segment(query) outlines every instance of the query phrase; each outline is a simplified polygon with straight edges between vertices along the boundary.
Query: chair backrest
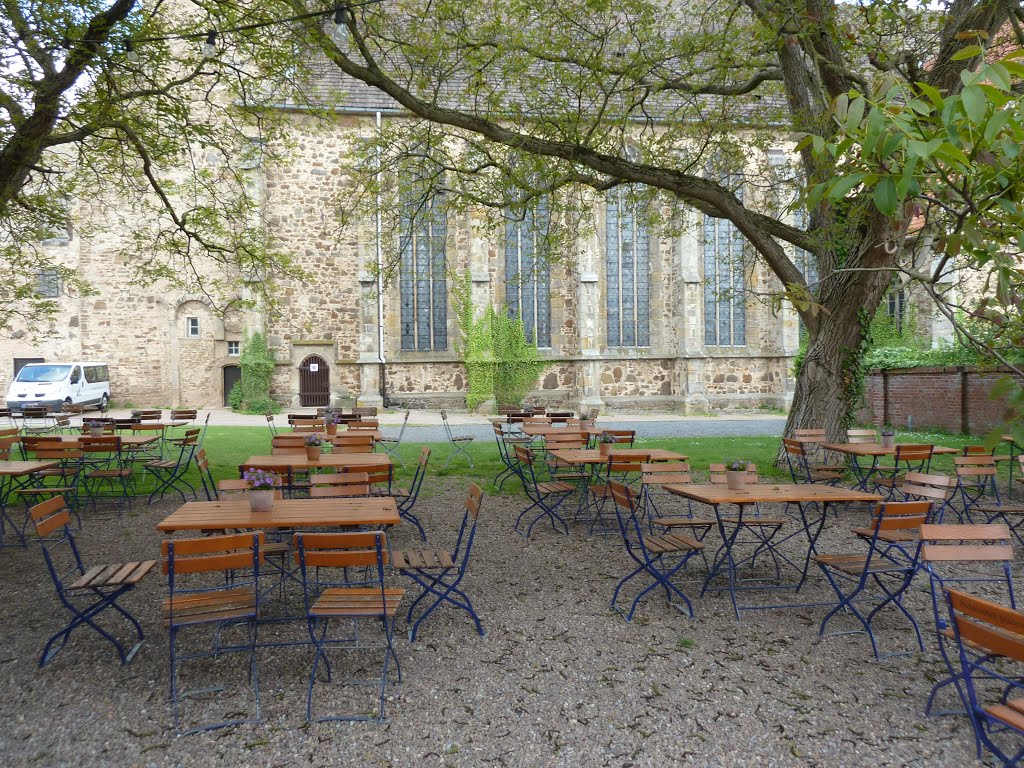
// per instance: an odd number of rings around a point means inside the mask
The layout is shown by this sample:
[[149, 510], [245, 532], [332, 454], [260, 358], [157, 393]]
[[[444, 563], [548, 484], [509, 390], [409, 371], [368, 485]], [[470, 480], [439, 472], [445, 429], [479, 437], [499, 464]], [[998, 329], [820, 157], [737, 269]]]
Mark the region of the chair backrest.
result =
[[170, 412], [170, 420], [175, 421], [185, 420], [190, 421], [194, 421], [197, 417], [199, 412], [195, 409], [172, 409]]
[[879, 442], [877, 429], [847, 429], [847, 442], [851, 444], [860, 444], [877, 443]]
[[693, 482], [689, 462], [659, 462], [655, 463], [641, 463], [642, 481], [644, 486], [673, 484], [689, 484]]
[[915, 472], [907, 472], [899, 489], [904, 495], [944, 503], [951, 498], [955, 489], [957, 482], [955, 478], [946, 475]]
[[378, 408], [374, 406], [357, 406], [352, 409], [352, 413], [363, 418], [369, 417], [374, 419], [378, 414]]
[[925, 523], [932, 509], [932, 503], [927, 501], [904, 501], [900, 502], [882, 502], [877, 504], [872, 513], [872, 527], [875, 532], [875, 537], [881, 531], [894, 531], [917, 530]]
[[958, 457], [954, 457], [955, 474], [961, 484], [970, 481], [976, 485], [987, 484], [997, 477], [997, 469], [994, 455], [989, 453], [973, 453]]
[[272, 436], [271, 447], [300, 446], [304, 446], [307, 435], [301, 434], [290, 433]]
[[633, 452], [628, 455], [614, 454], [610, 454], [608, 458], [608, 471], [610, 475], [623, 475], [640, 473], [644, 464], [650, 462], [650, 454], [642, 452]]
[[995, 449], [990, 449], [983, 445], [965, 445], [963, 448], [963, 456], [988, 455], [994, 455]]
[[31, 507], [30, 514], [36, 532], [39, 539], [46, 539], [51, 533], [60, 528], [70, 525], [71, 515], [63, 496], [55, 496]]
[[[112, 420], [109, 422], [105, 422], [100, 425], [103, 434], [108, 435], [113, 435], [117, 429], [129, 429], [140, 422], [133, 419], [127, 420]], [[80, 432], [84, 435], [91, 434], [92, 428], [83, 422]]]
[[189, 446], [193, 446], [197, 443], [202, 430], [197, 428], [195, 429], [190, 429], [186, 430], [183, 436], [180, 440], [183, 450]]
[[[66, 580], [73, 581], [77, 576], [86, 573], [71, 530], [71, 514], [63, 496], [54, 496], [30, 508], [29, 513], [39, 540], [47, 567], [57, 592], [63, 597]], [[70, 559], [57, 553], [58, 548], [67, 546]], [[59, 531], [61, 535], [52, 535]]]
[[896, 446], [895, 461], [898, 463], [913, 463], [920, 464], [929, 462], [933, 454], [934, 446], [929, 444], [900, 444]]
[[138, 409], [131, 412], [132, 417], [142, 421], [160, 421], [162, 418], [162, 410], [154, 409]]
[[[183, 539], [166, 539], [161, 542], [162, 569], [168, 578], [170, 597], [167, 603], [169, 623], [173, 626], [176, 622], [176, 596], [203, 593], [232, 592], [245, 587], [255, 587], [258, 583], [260, 567], [264, 561], [264, 532], [258, 531], [235, 534], [217, 535]], [[256, 610], [254, 597], [251, 602], [239, 600], [239, 615], [253, 615]], [[214, 573], [231, 574], [231, 578], [210, 579], [207, 575]], [[182, 605], [181, 612], [188, 613], [190, 601]]]
[[349, 432], [332, 436], [329, 438], [335, 453], [372, 453], [374, 445], [374, 440], [372, 434], [361, 434]]
[[366, 568], [359, 585], [380, 586], [382, 600], [380, 605], [371, 610], [368, 605], [363, 615], [380, 615], [386, 602], [384, 598], [384, 566], [388, 561], [388, 549], [386, 536], [382, 531], [369, 532], [333, 533], [295, 533], [293, 537], [294, 558], [301, 570], [307, 612], [326, 587], [352, 587], [349, 568]]
[[921, 526], [920, 537], [922, 544], [921, 560], [925, 563], [938, 563], [953, 562], [962, 563], [1001, 562], [1012, 564], [1014, 555], [1008, 524], [925, 524]]
[[306, 455], [305, 444], [284, 444], [286, 445], [272, 446], [271, 451], [271, 455], [275, 456], [284, 455]]
[[564, 434], [560, 433], [545, 436], [544, 441], [545, 449], [549, 451], [569, 449], [581, 449], [585, 446], [587, 441], [582, 433], [568, 430]]
[[827, 437], [825, 429], [795, 429], [793, 432], [793, 438], [804, 444], [813, 443], [815, 444], [827, 442]]
[[310, 497], [345, 497], [366, 496], [370, 495], [370, 475], [366, 472], [353, 472], [322, 474], [312, 474], [310, 478]]
[[547, 410], [545, 414], [548, 417], [554, 419], [571, 419], [576, 417], [576, 413], [574, 411], [558, 410]]
[[114, 435], [97, 437], [88, 437], [84, 435], [77, 440], [77, 442], [86, 460], [97, 454], [105, 454], [112, 458], [119, 457], [122, 447], [122, 437]]
[[374, 419], [361, 419], [358, 421], [353, 421], [348, 424], [348, 429], [352, 431], [368, 430], [366, 431], [378, 430], [380, 426], [378, 420]]
[[0, 460], [8, 460], [10, 457], [10, 452], [14, 445], [18, 444], [19, 438], [15, 436], [11, 436], [7, 437], [0, 437]]
[[362, 464], [357, 467], [342, 467], [342, 474], [364, 474], [368, 476], [368, 482], [372, 485], [384, 485], [390, 488], [393, 476], [393, 464], [383, 460], [382, 462], [370, 464]]
[[527, 425], [535, 425], [542, 426], [549, 425], [553, 422], [550, 417], [539, 415], [534, 415], [530, 414], [523, 417], [523, 423]]
[[[970, 656], [983, 658], [992, 656], [1024, 661], [1024, 612], [953, 589], [946, 589], [945, 594], [955, 629], [955, 634], [961, 644], [969, 644], [972, 648]], [[976, 695], [968, 674], [966, 682], [972, 698]], [[968, 654], [961, 654], [961, 658], [968, 658]]]
[[[713, 484], [723, 484], [727, 482], [726, 473], [726, 467], [724, 463], [713, 463], [709, 465], [709, 482]], [[757, 465], [753, 463], [748, 464], [746, 483], [758, 483], [759, 481]]]
[[[59, 461], [65, 468], [79, 464], [83, 454], [78, 442], [56, 442], [51, 440], [38, 442], [30, 450], [34, 452], [36, 460]], [[23, 438], [23, 444], [27, 444], [27, 438]]]
[[20, 428], [16, 427], [10, 427], [6, 428], [0, 429], [0, 438], [4, 438], [14, 436], [20, 436]]
[[782, 442], [786, 453], [795, 457], [806, 458], [806, 450], [802, 442], [794, 439], [783, 438]]

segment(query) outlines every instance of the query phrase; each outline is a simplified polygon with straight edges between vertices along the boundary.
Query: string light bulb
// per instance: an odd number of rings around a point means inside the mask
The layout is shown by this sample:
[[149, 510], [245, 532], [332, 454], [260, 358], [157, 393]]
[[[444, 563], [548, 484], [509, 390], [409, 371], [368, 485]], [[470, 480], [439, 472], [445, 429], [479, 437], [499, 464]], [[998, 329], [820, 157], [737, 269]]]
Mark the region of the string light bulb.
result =
[[134, 49], [134, 43], [129, 39], [124, 39], [125, 57], [128, 62], [135, 64], [139, 62], [140, 58], [138, 54]]
[[214, 30], [210, 30], [207, 34], [206, 40], [202, 48], [203, 57], [210, 59], [215, 58], [217, 55], [216, 38], [218, 33]]
[[339, 34], [343, 33], [345, 25], [345, 7], [342, 5], [336, 5], [334, 12], [334, 21], [336, 29]]

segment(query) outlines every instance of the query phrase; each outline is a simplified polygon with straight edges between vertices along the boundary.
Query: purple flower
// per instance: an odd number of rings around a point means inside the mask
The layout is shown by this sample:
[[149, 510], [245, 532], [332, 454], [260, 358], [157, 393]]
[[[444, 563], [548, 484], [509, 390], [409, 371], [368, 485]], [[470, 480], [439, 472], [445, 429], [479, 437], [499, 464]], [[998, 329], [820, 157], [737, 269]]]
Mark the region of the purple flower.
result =
[[249, 485], [253, 490], [264, 489], [273, 489], [279, 484], [279, 476], [273, 472], [261, 469], [254, 468], [245, 470], [242, 477]]

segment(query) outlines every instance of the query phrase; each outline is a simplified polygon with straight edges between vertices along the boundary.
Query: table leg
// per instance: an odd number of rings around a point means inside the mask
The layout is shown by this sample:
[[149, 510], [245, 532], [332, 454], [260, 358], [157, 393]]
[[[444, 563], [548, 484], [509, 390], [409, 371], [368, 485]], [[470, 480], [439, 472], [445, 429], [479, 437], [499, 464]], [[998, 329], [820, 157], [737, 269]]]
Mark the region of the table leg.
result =
[[4, 541], [4, 536], [5, 528], [9, 525], [14, 531], [20, 540], [22, 547], [27, 546], [23, 527], [17, 526], [11, 518], [7, 508], [8, 504], [8, 497], [15, 484], [13, 476], [4, 475], [0, 477], [0, 547], [11, 546]]

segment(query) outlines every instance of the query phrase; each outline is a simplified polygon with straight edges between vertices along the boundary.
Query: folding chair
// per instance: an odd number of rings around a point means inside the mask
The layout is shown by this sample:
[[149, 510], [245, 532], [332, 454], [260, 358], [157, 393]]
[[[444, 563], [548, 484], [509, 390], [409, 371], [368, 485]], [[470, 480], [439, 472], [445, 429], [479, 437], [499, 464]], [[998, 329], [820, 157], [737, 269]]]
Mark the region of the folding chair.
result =
[[[997, 521], [1001, 521], [1007, 525], [1013, 535], [1022, 546], [1024, 546], [1024, 503], [1001, 498], [995, 484], [995, 478], [993, 478], [994, 502], [989, 497], [983, 496], [978, 498], [969, 510], [984, 516], [986, 522], [991, 523]], [[1024, 475], [1024, 458], [1019, 456], [1022, 471]]]
[[929, 444], [901, 444], [896, 446], [893, 465], [876, 465], [870, 480], [878, 493], [885, 493], [887, 501], [895, 498], [900, 489], [900, 484], [907, 473], [928, 474], [934, 446]]
[[464, 507], [464, 513], [454, 550], [407, 550], [394, 553], [393, 564], [400, 574], [413, 580], [422, 590], [409, 607], [406, 618], [407, 624], [411, 622], [414, 610], [429, 595], [433, 600], [408, 630], [410, 643], [415, 641], [419, 627], [434, 610], [445, 603], [465, 611], [470, 615], [480, 636], [484, 636], [484, 630], [469, 598], [459, 587], [467, 568], [475, 536], [479, 511], [482, 504], [483, 492], [477, 484], [471, 484]]
[[945, 475], [908, 472], [903, 479], [899, 489], [906, 500], [922, 500], [934, 502], [929, 523], [942, 523], [947, 510], [952, 509], [956, 514], [956, 510], [952, 505], [957, 488], [957, 482], [955, 478]]
[[[1013, 561], [1013, 550], [1008, 527], [1004, 524], [986, 525], [971, 524], [947, 525], [926, 524], [920, 528], [921, 550], [921, 566], [928, 574], [939, 650], [949, 673], [948, 677], [935, 683], [931, 690], [925, 708], [925, 715], [967, 714], [967, 697], [962, 684], [952, 628], [949, 623], [943, 590], [953, 585], [978, 584], [997, 585], [1008, 599], [1011, 607], [1016, 607], [1011, 568]], [[954, 686], [960, 700], [961, 708], [952, 710], [935, 710], [933, 706], [940, 691], [950, 685]]]
[[398, 506], [398, 514], [402, 519], [415, 525], [423, 541], [427, 541], [427, 535], [423, 530], [423, 525], [413, 511], [420, 494], [420, 490], [423, 486], [423, 480], [427, 475], [427, 464], [430, 460], [430, 448], [424, 445], [420, 449], [420, 458], [416, 465], [416, 470], [408, 489], [399, 487], [391, 489], [391, 495]]
[[130, 411], [132, 418], [142, 421], [161, 421], [162, 417], [162, 409], [138, 409]]
[[627, 445], [631, 448], [635, 442], [636, 430], [613, 430], [607, 429], [602, 431], [600, 437], [602, 440], [607, 436], [613, 437], [612, 443], [618, 445]]
[[837, 465], [812, 464], [804, 444], [801, 441], [783, 438], [783, 445], [786, 453], [787, 465], [794, 483], [817, 483], [834, 486], [839, 482], [846, 467]]
[[134, 493], [132, 486], [133, 471], [122, 451], [121, 436], [87, 437], [83, 436], [78, 440], [82, 453], [82, 479], [81, 483], [94, 510], [96, 509], [96, 499], [100, 486], [107, 485], [113, 490], [119, 489], [122, 505], [131, 511], [131, 498]]
[[552, 479], [578, 483], [586, 479], [585, 468], [581, 465], [566, 462], [553, 455], [553, 451], [585, 449], [588, 440], [581, 432], [570, 429], [566, 429], [564, 433], [548, 435], [544, 439], [545, 462]]
[[607, 463], [603, 465], [605, 470], [603, 483], [590, 483], [587, 490], [593, 499], [594, 513], [589, 529], [592, 535], [601, 526], [601, 532], [606, 534], [614, 531], [614, 527], [606, 525], [603, 514], [606, 506], [611, 498], [610, 483], [615, 481], [628, 486], [638, 485], [642, 479], [642, 466], [650, 461], [650, 454], [641, 452], [634, 452], [626, 456], [610, 454]]
[[357, 432], [362, 431], [376, 431], [380, 429], [379, 421], [375, 419], [366, 419], [362, 418], [356, 421], [353, 421], [348, 424], [348, 430]]
[[[641, 464], [642, 479], [641, 494], [642, 504], [647, 520], [649, 533], [653, 534], [655, 525], [665, 531], [671, 531], [675, 529], [689, 529], [692, 537], [702, 542], [710, 531], [717, 526], [717, 519], [694, 516], [691, 501], [686, 501], [686, 514], [670, 514], [658, 508], [658, 502], [664, 505], [670, 500], [677, 500], [670, 494], [659, 494], [658, 490], [669, 484], [691, 484], [693, 480], [688, 462], [658, 462]], [[706, 556], [702, 549], [701, 553], [702, 559]]]
[[983, 747], [988, 750], [1005, 766], [1019, 765], [1024, 756], [1024, 689], [1024, 676], [1020, 666], [1024, 658], [1024, 612], [956, 590], [946, 589], [945, 595], [959, 655], [962, 679], [967, 696], [968, 710], [975, 733], [977, 754], [981, 759]]
[[874, 429], [847, 429], [847, 442], [851, 444], [864, 444], [879, 443], [878, 432]]
[[278, 430], [274, 420], [274, 413], [266, 413], [266, 419], [268, 428], [272, 437], [278, 435]]
[[44, 499], [59, 496], [68, 500], [70, 509], [80, 529], [82, 524], [80, 514], [79, 492], [81, 488], [81, 476], [83, 469], [83, 452], [77, 443], [63, 442], [53, 442], [52, 438], [26, 436], [22, 438], [22, 447], [23, 451], [39, 460], [58, 462], [58, 466], [50, 469], [44, 469], [31, 474], [24, 485], [13, 489], [11, 493], [24, 500], [26, 507], [26, 513], [21, 529], [22, 535], [30, 517], [29, 506]]
[[973, 453], [954, 458], [954, 464], [960, 501], [960, 507], [957, 511], [970, 522], [972, 522], [971, 509], [980, 503], [987, 505], [990, 501], [999, 507], [1001, 500], [997, 483], [997, 470], [995, 457], [990, 453]]
[[391, 491], [393, 479], [393, 465], [388, 461], [383, 461], [379, 463], [365, 463], [358, 466], [341, 467], [341, 473], [359, 473], [367, 475], [370, 488], [370, 495], [383, 496], [391, 495]]
[[[330, 683], [332, 673], [328, 650], [334, 648], [353, 650], [365, 648], [357, 625], [360, 620], [380, 621], [385, 641], [384, 656], [379, 682], [378, 711], [376, 716], [355, 714], [318, 718], [318, 721], [343, 720], [362, 720], [385, 721], [385, 694], [390, 660], [394, 658], [399, 683], [401, 679], [401, 669], [393, 644], [394, 627], [397, 609], [406, 590], [384, 587], [384, 567], [388, 559], [388, 546], [384, 533], [378, 531], [362, 533], [296, 533], [294, 537], [295, 556], [301, 571], [309, 637], [315, 648], [307, 695], [306, 721], [312, 720], [312, 697], [320, 662], [324, 661]], [[326, 636], [331, 623], [340, 620], [351, 621], [352, 628], [346, 635], [334, 638]], [[366, 579], [355, 584], [349, 579], [350, 569], [362, 569]]]
[[[180, 733], [180, 700], [223, 690], [218, 687], [179, 692], [179, 669], [182, 662], [199, 659], [216, 658], [228, 653], [245, 652], [249, 657], [248, 676], [255, 696], [255, 714], [249, 719], [232, 719], [191, 727], [189, 733], [260, 721], [259, 689], [256, 662], [257, 616], [257, 590], [261, 566], [264, 561], [262, 532], [189, 538], [162, 541], [163, 569], [167, 576], [169, 592], [162, 609], [170, 640], [170, 686], [175, 728]], [[216, 630], [212, 649], [184, 654], [179, 652], [179, 633], [186, 628], [190, 629], [212, 624]], [[223, 628], [242, 623], [246, 629], [246, 641], [227, 645], [221, 642]], [[220, 578], [211, 579], [210, 574], [223, 574]]]
[[179, 448], [177, 457], [172, 460], [162, 460], [147, 462], [144, 466], [155, 478], [157, 485], [149, 497], [150, 505], [158, 496], [161, 500], [168, 490], [172, 490], [177, 492], [181, 495], [183, 502], [187, 501], [182, 485], [191, 492], [196, 499], [196, 489], [184, 478], [191, 465], [192, 458], [198, 447], [199, 429], [192, 429], [187, 431], [184, 437], [173, 441]]
[[[72, 632], [82, 626], [89, 626], [115, 647], [122, 664], [128, 664], [140, 648], [144, 638], [142, 628], [136, 619], [118, 603], [119, 598], [135, 588], [157, 563], [152, 560], [85, 567], [70, 528], [70, 514], [63, 496], [56, 496], [32, 507], [30, 513], [46, 564], [60, 601], [71, 614], [71, 621], [47, 641], [38, 663], [40, 668], [49, 662], [66, 644]], [[138, 639], [127, 653], [123, 644], [96, 622], [98, 616], [110, 607], [132, 625]]]
[[[640, 494], [622, 483], [611, 481], [609, 486], [626, 552], [638, 566], [621, 579], [615, 588], [610, 606], [630, 623], [640, 601], [651, 591], [659, 587], [664, 589], [670, 606], [682, 611], [679, 604], [673, 602], [673, 596], [680, 598], [690, 618], [694, 616], [692, 603], [673, 580], [677, 573], [685, 567], [690, 558], [703, 549], [704, 544], [691, 536], [675, 533], [671, 533], [655, 536], [645, 535], [646, 522], [641, 522]], [[652, 582], [638, 592], [627, 613], [618, 607], [618, 597], [624, 585], [640, 576], [648, 576]], [[674, 557], [675, 563], [665, 562]]]
[[[907, 653], [903, 651], [880, 656], [872, 622], [882, 609], [891, 605], [898, 609], [911, 624], [916, 635], [918, 650], [924, 651], [923, 640], [917, 622], [902, 602], [903, 593], [908, 589], [917, 570], [920, 551], [920, 541], [911, 547], [899, 546], [887, 539], [887, 534], [917, 529], [925, 523], [931, 510], [930, 502], [882, 502], [875, 507], [871, 538], [866, 553], [818, 554], [813, 557], [837, 595], [839, 603], [823, 618], [818, 634], [823, 637], [830, 621], [840, 613], [853, 615], [861, 625], [861, 630], [833, 632], [830, 636], [864, 632], [868, 635], [875, 658], [879, 660]], [[877, 604], [865, 614], [859, 603], [872, 601]], [[878, 588], [875, 596], [869, 593], [873, 587]]]
[[183, 421], [194, 422], [198, 416], [198, 411], [195, 409], [185, 409], [179, 408], [170, 410], [170, 421]]
[[352, 409], [352, 415], [358, 416], [362, 419], [369, 418], [376, 418], [378, 414], [378, 408], [374, 406], [357, 406]]
[[383, 446], [385, 453], [395, 461], [397, 461], [404, 470], [405, 465], [397, 453], [400, 446], [406, 430], [411, 413], [411, 409], [407, 409], [405, 413], [399, 433], [397, 437], [382, 436], [378, 442]]
[[[577, 490], [575, 485], [562, 481], [540, 481], [535, 472], [533, 455], [525, 446], [515, 445], [514, 452], [516, 457], [515, 470], [521, 481], [530, 505], [521, 511], [513, 529], [520, 533], [520, 526], [523, 519], [532, 509], [540, 509], [523, 534], [527, 539], [531, 535], [533, 527], [541, 518], [547, 517], [557, 532], [560, 525], [565, 535], [569, 533], [568, 526], [557, 510], [559, 506]], [[555, 502], [551, 503], [551, 498], [557, 498]]]
[[448, 441], [454, 449], [453, 453], [449, 454], [444, 466], [446, 468], [452, 459], [456, 456], [462, 454], [467, 460], [471, 467], [475, 467], [472, 458], [468, 451], [468, 446], [475, 438], [470, 435], [453, 435], [449, 424], [446, 410], [441, 410], [440, 413], [442, 420], [445, 433]]
[[500, 424], [494, 423], [493, 428], [500, 458], [504, 467], [493, 480], [493, 484], [500, 490], [504, 482], [510, 477], [517, 476], [514, 465], [514, 454], [510, 454], [509, 445], [526, 445], [531, 442], [531, 438], [523, 436], [517, 437], [503, 429]]
[[196, 451], [195, 460], [200, 476], [203, 491], [208, 501], [213, 501], [219, 499], [219, 487], [216, 483], [211, 472], [207, 455], [204, 449], [201, 448]]

